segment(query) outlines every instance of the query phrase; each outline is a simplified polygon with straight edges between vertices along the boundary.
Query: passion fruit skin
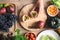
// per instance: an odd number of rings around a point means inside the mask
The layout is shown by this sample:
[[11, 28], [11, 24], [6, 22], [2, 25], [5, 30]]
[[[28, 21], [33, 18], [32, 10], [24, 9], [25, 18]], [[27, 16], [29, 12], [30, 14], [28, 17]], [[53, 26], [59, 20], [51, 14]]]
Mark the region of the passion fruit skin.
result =
[[52, 17], [54, 18], [50, 18], [48, 22], [48, 26], [54, 29], [57, 29], [60, 25], [60, 19], [57, 17]]
[[8, 13], [14, 13], [15, 12], [15, 8], [13, 4], [11, 5], [10, 5], [6, 8]]
[[38, 21], [37, 24], [39, 28], [43, 28], [44, 26], [44, 22], [42, 21]]

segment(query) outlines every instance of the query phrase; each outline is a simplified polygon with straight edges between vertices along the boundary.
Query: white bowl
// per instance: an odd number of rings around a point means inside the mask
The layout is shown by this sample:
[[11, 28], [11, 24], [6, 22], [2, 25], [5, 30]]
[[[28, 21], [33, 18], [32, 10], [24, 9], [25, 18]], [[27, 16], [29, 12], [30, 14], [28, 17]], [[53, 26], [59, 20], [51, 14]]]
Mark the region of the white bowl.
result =
[[44, 35], [49, 35], [55, 38], [55, 40], [60, 40], [60, 37], [59, 36], [55, 31], [51, 30], [46, 30], [40, 33], [39, 34], [36, 39], [36, 40], [40, 40], [41, 36]]
[[[48, 5], [47, 12], [49, 16], [54, 17], [58, 14], [59, 10], [58, 9], [55, 5], [50, 5], [49, 7]], [[55, 6], [57, 10], [56, 14], [54, 15], [50, 15], [52, 14], [48, 13], [48, 8], [52, 6]]]

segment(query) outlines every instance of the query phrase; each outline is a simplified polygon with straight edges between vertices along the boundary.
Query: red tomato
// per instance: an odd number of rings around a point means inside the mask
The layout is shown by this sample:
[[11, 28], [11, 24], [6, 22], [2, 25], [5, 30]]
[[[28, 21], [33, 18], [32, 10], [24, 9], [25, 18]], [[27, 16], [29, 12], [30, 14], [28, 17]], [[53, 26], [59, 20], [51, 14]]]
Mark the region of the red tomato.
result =
[[33, 33], [26, 33], [25, 35], [27, 39], [28, 40], [37, 40], [35, 38], [35, 34]]

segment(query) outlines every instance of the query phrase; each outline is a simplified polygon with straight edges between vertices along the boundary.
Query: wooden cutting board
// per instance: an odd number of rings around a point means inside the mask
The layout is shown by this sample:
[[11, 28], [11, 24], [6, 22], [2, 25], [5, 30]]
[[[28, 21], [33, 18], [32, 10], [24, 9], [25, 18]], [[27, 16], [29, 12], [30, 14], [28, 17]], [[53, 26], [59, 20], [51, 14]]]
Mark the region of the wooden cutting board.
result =
[[[16, 24], [20, 27], [18, 27], [21, 31], [21, 33], [29, 32], [29, 31], [25, 30], [25, 28], [29, 30], [32, 30], [30, 32], [34, 32], [36, 35], [43, 30], [45, 30], [45, 28], [41, 29], [30, 29], [26, 28], [26, 27], [25, 25], [22, 29], [22, 26], [18, 24]], [[22, 7], [23, 8], [23, 6], [25, 6], [32, 3], [32, 2], [36, 2], [32, 0], [21, 0], [20, 3], [20, 5], [18, 7], [19, 11]], [[44, 4], [45, 8], [49, 5], [49, 3], [48, 5], [49, 0], [44, 0]], [[22, 14], [21, 12], [20, 16]], [[22, 21], [21, 23], [23, 24]], [[31, 19], [33, 20], [35, 19]], [[22, 9], [22, 10], [23, 10], [24, 9]], [[19, 14], [19, 13], [18, 12], [18, 14]], [[38, 20], [37, 19], [37, 21], [38, 21]], [[28, 22], [29, 22], [29, 21], [28, 20]], [[31, 22], [32, 22], [32, 21], [31, 20]], [[33, 22], [34, 22], [35, 21], [33, 21]], [[28, 23], [27, 22], [27, 24], [28, 24]]]
[[22, 19], [23, 14], [24, 15], [28, 15], [30, 10], [33, 8], [34, 4], [28, 4], [30, 5], [26, 5], [25, 8], [24, 6], [20, 12], [19, 17], [19, 21], [22, 27], [30, 31], [36, 31], [40, 30], [40, 27], [39, 29], [37, 25], [37, 28], [33, 27], [35, 28], [30, 28], [34, 25], [33, 24], [41, 20], [39, 16], [39, 19], [38, 17], [34, 18], [31, 18], [26, 21], [23, 22]]
[[[35, 2], [35, 0], [0, 0], [0, 2], [14, 2], [12, 3], [16, 4], [17, 8], [17, 10], [16, 14], [20, 14], [18, 13], [17, 13], [23, 6], [29, 4], [33, 2]], [[28, 32], [30, 32], [26, 30], [21, 27], [17, 21], [15, 25], [17, 27], [14, 29], [18, 29], [16, 28], [20, 29], [20, 32], [24, 34], [24, 33]], [[49, 5], [49, 1], [51, 0], [44, 0], [44, 4], [45, 8]], [[33, 30], [35, 31], [31, 31], [34, 32], [37, 36], [38, 33], [42, 31], [42, 30], [37, 31]], [[44, 30], [45, 29], [47, 28], [42, 29]], [[11, 28], [11, 30], [12, 30], [12, 29]]]
[[[45, 29], [46, 28], [41, 29], [37, 28], [39, 29], [35, 28], [37, 29], [31, 28], [28, 27], [30, 26], [34, 23], [39, 21], [40, 20], [42, 19], [38, 18], [32, 18], [29, 20], [25, 22], [22, 22], [21, 20], [21, 16], [27, 14], [28, 14], [29, 9], [31, 9], [33, 5], [34, 4], [28, 4], [26, 5], [22, 8], [20, 12], [19, 17], [20, 21], [19, 19], [20, 22], [20, 26], [23, 27], [23, 28], [36, 33], [41, 31]], [[44, 3], [46, 4], [45, 1]], [[46, 8], [46, 5], [45, 6]]]

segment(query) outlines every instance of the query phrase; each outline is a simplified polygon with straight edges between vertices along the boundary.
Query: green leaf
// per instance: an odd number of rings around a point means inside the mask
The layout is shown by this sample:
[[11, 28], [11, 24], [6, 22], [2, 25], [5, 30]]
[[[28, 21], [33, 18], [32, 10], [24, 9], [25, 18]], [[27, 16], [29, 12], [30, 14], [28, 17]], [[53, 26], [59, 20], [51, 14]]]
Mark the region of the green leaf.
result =
[[16, 29], [14, 33], [14, 35], [20, 35], [20, 30], [18, 29]]
[[51, 0], [51, 3], [56, 6], [56, 7], [60, 9], [60, 0]]
[[26, 40], [25, 36], [21, 34], [20, 35], [20, 30], [18, 29], [16, 29], [14, 33], [15, 34], [13, 40]]

